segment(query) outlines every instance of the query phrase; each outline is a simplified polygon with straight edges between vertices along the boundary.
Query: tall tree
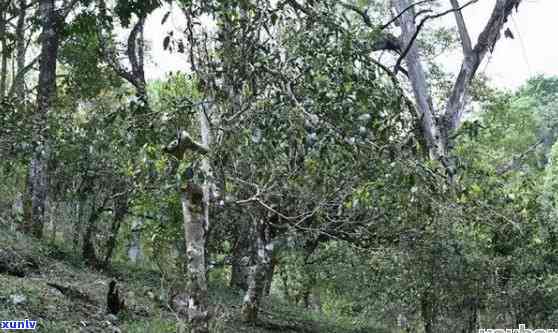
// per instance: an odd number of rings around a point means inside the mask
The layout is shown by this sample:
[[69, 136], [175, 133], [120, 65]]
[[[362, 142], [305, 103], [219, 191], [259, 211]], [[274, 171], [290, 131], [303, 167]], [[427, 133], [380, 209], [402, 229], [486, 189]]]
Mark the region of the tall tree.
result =
[[[460, 6], [458, 0], [451, 0], [452, 9], [441, 13], [425, 16], [419, 20], [415, 8], [418, 4], [412, 3], [408, 0], [394, 0], [393, 4], [398, 14], [401, 30], [399, 41], [401, 48], [401, 55], [394, 70], [398, 71], [403, 59], [408, 67], [407, 71], [414, 95], [417, 111], [420, 118], [422, 130], [430, 157], [441, 161], [450, 177], [455, 171], [449, 155], [452, 145], [452, 136], [460, 124], [471, 85], [479, 66], [488, 52], [492, 52], [501, 35], [501, 31], [515, 7], [516, 11], [522, 0], [497, 0], [490, 17], [479, 36], [476, 45], [472, 46], [471, 40], [465, 21], [461, 12], [465, 7], [478, 1], [470, 1]], [[419, 47], [416, 42], [417, 37], [427, 20], [442, 16], [454, 12], [463, 51], [463, 57], [460, 70], [451, 90], [450, 96], [445, 103], [445, 111], [441, 112], [435, 109], [432, 100], [431, 89], [426, 79], [427, 75], [423, 66]]]
[[45, 221], [45, 213], [48, 190], [48, 169], [49, 152], [48, 117], [52, 111], [57, 89], [56, 80], [57, 59], [64, 19], [76, 4], [78, 0], [66, 1], [63, 8], [57, 9], [54, 0], [40, 0], [39, 5], [39, 12], [41, 31], [40, 41], [41, 45], [38, 86], [36, 108], [32, 121], [32, 141], [33, 151], [29, 166], [29, 180], [27, 186], [28, 197], [31, 202], [31, 215], [29, 220], [25, 221], [24, 229], [40, 239], [43, 234], [43, 228]]
[[15, 92], [16, 97], [19, 103], [23, 103], [25, 99], [25, 72], [29, 69], [26, 69], [26, 42], [25, 25], [27, 10], [27, 0], [20, 0], [18, 8], [19, 12], [16, 27], [16, 58], [17, 72], [9, 95], [11, 95]]
[[8, 23], [7, 21], [8, 9], [10, 5], [10, 1], [6, 0], [0, 2], [0, 47], [1, 51], [0, 56], [0, 98], [4, 97], [6, 93], [7, 82], [8, 76], [8, 59], [10, 55], [8, 48]]

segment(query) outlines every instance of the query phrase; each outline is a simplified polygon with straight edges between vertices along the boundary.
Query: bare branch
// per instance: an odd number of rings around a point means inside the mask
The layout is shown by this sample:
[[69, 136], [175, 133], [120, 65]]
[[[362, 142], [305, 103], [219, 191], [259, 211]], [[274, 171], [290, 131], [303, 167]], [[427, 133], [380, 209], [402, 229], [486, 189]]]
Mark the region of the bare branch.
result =
[[380, 27], [382, 31], [388, 27], [393, 23], [397, 21], [400, 17], [408, 11], [412, 9], [416, 6], [427, 2], [431, 1], [433, 0], [422, 0], [424, 1], [419, 1], [415, 3], [410, 5], [404, 9], [400, 12], [393, 18], [391, 20]]
[[462, 13], [459, 9], [459, 4], [458, 0], [450, 0], [452, 6], [455, 11], [454, 11], [456, 22], [460, 36], [462, 46], [464, 55], [470, 54], [472, 50], [472, 44], [469, 33], [464, 20]]
[[417, 27], [412, 37], [408, 43], [405, 49], [397, 61], [394, 70], [396, 74], [401, 67], [402, 62], [405, 58], [415, 41], [418, 36], [424, 25], [428, 20], [442, 17], [450, 13], [463, 10], [465, 8], [479, 1], [477, 0], [472, 0], [464, 5], [457, 8], [453, 8], [437, 14], [427, 16], [423, 18]]
[[464, 59], [459, 73], [446, 107], [444, 118], [444, 130], [449, 133], [456, 129], [459, 125], [462, 115], [470, 82], [476, 73], [477, 70], [488, 51], [492, 51], [500, 37], [500, 33], [504, 24], [514, 8], [517, 9], [522, 0], [498, 0], [494, 8], [491, 16], [485, 27], [478, 38], [478, 42], [470, 53]]

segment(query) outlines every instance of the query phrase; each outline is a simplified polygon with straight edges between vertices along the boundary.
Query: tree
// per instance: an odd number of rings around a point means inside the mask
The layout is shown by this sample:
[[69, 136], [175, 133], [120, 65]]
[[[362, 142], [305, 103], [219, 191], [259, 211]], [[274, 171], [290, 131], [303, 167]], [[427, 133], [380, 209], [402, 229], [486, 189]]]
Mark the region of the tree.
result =
[[[514, 8], [517, 9], [522, 0], [497, 0], [489, 20], [479, 35], [477, 43], [473, 47], [461, 10], [477, 1], [471, 1], [461, 7], [457, 0], [451, 0], [452, 9], [448, 11], [423, 17], [417, 25], [416, 5], [411, 3], [407, 0], [394, 0], [394, 7], [397, 11], [402, 33], [399, 39], [401, 46], [401, 55], [397, 62], [395, 72], [399, 71], [400, 64], [404, 60], [408, 67], [407, 74], [412, 87], [418, 114], [426, 143], [426, 148], [431, 158], [442, 162], [448, 173], [451, 177], [455, 172], [454, 167], [449, 154], [452, 146], [452, 136], [459, 127], [466, 103], [471, 83], [474, 78], [479, 66], [488, 52], [492, 52], [501, 35], [501, 30]], [[426, 73], [421, 62], [418, 46], [415, 42], [417, 37], [426, 21], [452, 12], [454, 13], [463, 51], [463, 60], [458, 74], [445, 105], [445, 112], [437, 112], [434, 108], [431, 95], [431, 91], [426, 80]]]
[[61, 24], [76, 4], [77, 0], [70, 1], [58, 11], [53, 0], [40, 0], [39, 5], [39, 13], [41, 25], [41, 47], [39, 75], [36, 109], [33, 118], [32, 141], [33, 151], [29, 166], [29, 179], [26, 190], [30, 203], [30, 213], [24, 227], [26, 231], [39, 238], [43, 236], [43, 228], [45, 221], [45, 214], [48, 191], [48, 171], [47, 167], [50, 153], [48, 129], [48, 117], [53, 111], [53, 107], [56, 96], [56, 80], [57, 58], [61, 34]]

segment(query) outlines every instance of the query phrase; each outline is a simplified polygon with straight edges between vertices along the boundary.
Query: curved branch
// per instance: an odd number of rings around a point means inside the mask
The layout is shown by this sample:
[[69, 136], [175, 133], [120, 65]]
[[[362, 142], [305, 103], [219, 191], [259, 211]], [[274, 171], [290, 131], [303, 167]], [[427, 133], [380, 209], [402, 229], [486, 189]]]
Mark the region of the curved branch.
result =
[[410, 5], [404, 9], [397, 15], [388, 22], [381, 26], [380, 29], [383, 30], [390, 26], [390, 25], [396, 21], [404, 14], [408, 11], [414, 8], [416, 6], [430, 1], [432, 0], [422, 0], [424, 1], [419, 1], [415, 3]]

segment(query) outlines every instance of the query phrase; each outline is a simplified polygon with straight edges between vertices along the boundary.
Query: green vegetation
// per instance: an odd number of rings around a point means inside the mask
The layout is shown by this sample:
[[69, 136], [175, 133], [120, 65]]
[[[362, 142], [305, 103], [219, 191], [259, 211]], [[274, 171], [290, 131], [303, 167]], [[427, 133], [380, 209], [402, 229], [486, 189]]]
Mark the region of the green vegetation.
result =
[[[350, 332], [393, 332], [400, 333], [475, 332], [479, 328], [551, 327], [558, 321], [558, 168], [558, 78], [541, 76], [530, 79], [515, 92], [496, 87], [478, 70], [484, 60], [510, 32], [507, 22], [521, 6], [522, 0], [498, 0], [475, 45], [471, 45], [459, 1], [316, 1], [214, 0], [208, 1], [0, 0], [0, 320], [38, 319], [41, 332]], [[146, 65], [161, 47], [190, 67], [153, 78]], [[446, 73], [438, 62], [439, 55], [460, 49], [464, 52], [459, 73]], [[435, 28], [429, 22], [448, 14], [456, 18], [456, 27]], [[148, 30], [162, 33], [162, 46], [147, 41]]]
[[[159, 272], [145, 267], [118, 265], [109, 271], [102, 272], [94, 271], [74, 260], [71, 249], [64, 248], [64, 244], [43, 244], [21, 233], [10, 231], [5, 224], [0, 224], [2, 251], [10, 251], [15, 256], [13, 264], [20, 264], [23, 268], [21, 277], [8, 274], [0, 274], [0, 305], [0, 317], [5, 320], [27, 318], [39, 320], [39, 330], [46, 332], [111, 332], [118, 329], [122, 332], [160, 333], [177, 331], [177, 320], [171, 309], [166, 309], [156, 300], [150, 299], [150, 293], [157, 294], [170, 292], [161, 281]], [[258, 326], [246, 325], [238, 320], [238, 310], [242, 303], [242, 296], [239, 292], [226, 287], [226, 281], [218, 280], [212, 282], [210, 298], [214, 314], [211, 324], [211, 332], [352, 332], [359, 332], [353, 323], [349, 323], [347, 318], [333, 318], [286, 303], [279, 298], [274, 297], [263, 303], [261, 321]], [[116, 317], [109, 317], [105, 312], [105, 300], [108, 283], [112, 279], [116, 279], [124, 286], [122, 292], [126, 295], [127, 310]], [[46, 283], [53, 283], [74, 288], [88, 296], [92, 302], [66, 296]], [[22, 302], [14, 301], [14, 297], [20, 297]], [[362, 327], [368, 332], [374, 327]]]

